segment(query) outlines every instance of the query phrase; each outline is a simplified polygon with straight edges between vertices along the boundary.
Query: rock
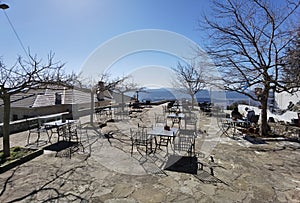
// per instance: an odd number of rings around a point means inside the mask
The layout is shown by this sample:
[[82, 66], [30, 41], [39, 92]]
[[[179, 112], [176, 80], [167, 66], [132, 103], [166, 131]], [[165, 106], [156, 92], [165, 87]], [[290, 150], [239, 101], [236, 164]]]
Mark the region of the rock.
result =
[[129, 196], [134, 191], [134, 187], [132, 185], [126, 184], [119, 184], [113, 189], [112, 193], [113, 197], [118, 198], [125, 198]]
[[165, 186], [168, 187], [170, 187], [172, 189], [178, 189], [180, 186], [178, 182], [174, 180], [175, 179], [170, 176], [166, 176], [168, 177], [165, 177], [160, 180], [159, 179], [159, 183], [160, 183]]
[[133, 192], [132, 197], [138, 201], [139, 202], [156, 203], [164, 202], [165, 197], [165, 193], [161, 190], [155, 188], [151, 185], [146, 185], [142, 187], [144, 188], [135, 188], [137, 189]]
[[105, 203], [137, 203], [137, 201], [133, 199], [123, 198], [121, 199], [110, 199], [103, 202]]
[[275, 195], [274, 189], [268, 184], [257, 184], [257, 186], [253, 187], [253, 200], [256, 200], [258, 202], [264, 200], [262, 201], [269, 202], [273, 202], [276, 200], [273, 198], [277, 197]]

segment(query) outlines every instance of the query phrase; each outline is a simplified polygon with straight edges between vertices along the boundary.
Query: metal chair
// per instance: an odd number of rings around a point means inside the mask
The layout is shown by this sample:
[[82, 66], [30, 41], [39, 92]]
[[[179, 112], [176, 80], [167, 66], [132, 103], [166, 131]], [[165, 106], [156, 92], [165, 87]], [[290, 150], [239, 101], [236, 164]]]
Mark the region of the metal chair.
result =
[[174, 154], [176, 153], [180, 154], [184, 153], [186, 156], [186, 154], [189, 156], [195, 156], [195, 144], [196, 132], [195, 132], [180, 130], [179, 135], [180, 136], [175, 137], [174, 141], [173, 142], [173, 150]]
[[185, 123], [185, 127], [184, 125], [185, 129], [187, 129], [194, 130], [196, 133], [197, 129], [197, 121], [198, 123], [197, 115], [195, 113], [191, 113], [187, 115], [186, 115], [184, 119]]
[[34, 142], [38, 144], [36, 145], [39, 145], [40, 139], [42, 133], [46, 133], [48, 137], [48, 141], [51, 142], [51, 137], [50, 137], [48, 132], [46, 128], [44, 126], [43, 127], [39, 121], [38, 120], [38, 124], [29, 122], [28, 125], [29, 132], [28, 134], [27, 141], [27, 145], [30, 145], [30, 138], [32, 134], [36, 134], [37, 136], [37, 140]]
[[197, 174], [198, 167], [198, 163], [195, 151], [195, 135], [194, 133], [190, 134], [186, 134], [182, 132], [179, 132], [179, 136], [175, 137], [174, 141], [173, 142], [173, 154], [169, 155], [164, 169], [172, 171], [188, 173], [193, 174]]
[[[62, 143], [60, 144], [64, 145], [64, 150], [61, 152], [58, 151], [56, 155], [57, 157], [60, 153], [60, 156], [66, 156], [70, 158], [72, 154], [80, 149], [80, 145], [83, 149], [81, 150], [84, 151], [84, 147], [81, 141], [81, 132], [79, 129], [81, 128], [80, 123], [81, 122], [75, 121], [77, 122], [67, 123], [65, 124], [57, 127], [58, 138], [58, 142], [56, 143]], [[62, 139], [62, 141], [59, 141], [60, 136]]]
[[166, 117], [164, 115], [156, 114], [155, 115], [155, 126], [165, 126], [167, 121], [166, 122]]
[[132, 143], [131, 150], [131, 157], [133, 153], [133, 149], [135, 145], [136, 146], [138, 151], [138, 147], [143, 146], [141, 147], [145, 147], [146, 154], [147, 156], [148, 152], [149, 149], [151, 153], [153, 151], [152, 146], [152, 144], [153, 140], [152, 135], [147, 134], [147, 130], [143, 128], [144, 129], [139, 129], [136, 131], [132, 131], [134, 130], [130, 129], [131, 139], [131, 145]]
[[230, 134], [229, 130], [233, 127], [231, 122], [228, 121], [228, 118], [225, 118], [225, 115], [216, 115], [217, 119], [217, 124], [220, 130], [219, 132], [222, 134], [220, 136], [226, 135], [224, 136], [230, 137], [230, 135], [228, 134]]

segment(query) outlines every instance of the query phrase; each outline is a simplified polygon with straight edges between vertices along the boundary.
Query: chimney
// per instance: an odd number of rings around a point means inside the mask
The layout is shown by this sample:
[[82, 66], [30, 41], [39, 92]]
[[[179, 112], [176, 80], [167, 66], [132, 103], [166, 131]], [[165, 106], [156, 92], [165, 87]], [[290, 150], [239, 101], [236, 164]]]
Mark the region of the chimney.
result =
[[60, 93], [55, 93], [55, 105], [63, 104], [62, 103], [61, 97], [62, 99], [62, 97]]
[[104, 93], [105, 89], [104, 82], [100, 81], [98, 82], [97, 93], [96, 91], [98, 101], [103, 101], [104, 99]]

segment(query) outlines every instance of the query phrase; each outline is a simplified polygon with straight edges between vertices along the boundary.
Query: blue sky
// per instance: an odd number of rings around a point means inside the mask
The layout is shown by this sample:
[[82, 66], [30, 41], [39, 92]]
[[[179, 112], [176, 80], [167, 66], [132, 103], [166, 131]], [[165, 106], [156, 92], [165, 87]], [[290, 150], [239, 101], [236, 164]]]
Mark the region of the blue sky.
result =
[[[111, 0], [30, 0], [23, 1], [15, 0], [2, 0], [1, 3], [6, 3], [11, 7], [5, 11], [16, 30], [25, 48], [30, 48], [31, 54], [36, 54], [45, 60], [48, 53], [52, 50], [55, 54], [55, 59], [66, 63], [65, 68], [68, 72], [72, 71], [79, 72], [90, 54], [102, 44], [111, 39], [122, 34], [136, 30], [151, 29], [160, 29], [165, 30], [179, 34], [197, 43], [201, 44], [200, 33], [198, 29], [197, 21], [203, 12], [208, 9], [208, 1], [204, 0]], [[1, 51], [0, 55], [8, 67], [13, 65], [18, 55], [25, 55], [14, 33], [9, 24], [3, 11], [1, 11], [0, 18]], [[170, 66], [165, 61], [169, 61], [171, 66], [177, 63], [178, 59], [167, 56], [163, 61], [161, 56], [156, 58], [151, 55], [152, 61], [146, 62], [140, 66], [155, 65]], [[137, 54], [136, 59], [144, 60], [146, 55], [150, 52], [145, 52], [142, 58], [142, 54]], [[125, 67], [123, 62], [124, 70], [130, 67]], [[134, 58], [131, 54], [132, 62]]]
[[[150, 80], [146, 84], [155, 83], [152, 85], [169, 85], [169, 82], [162, 83], [163, 79], [171, 76], [170, 67], [174, 67], [185, 56], [177, 51], [181, 48], [186, 55], [189, 45], [182, 45], [188, 40], [201, 47], [207, 39], [203, 39], [197, 22], [203, 14], [210, 11], [209, 0], [21, 0], [0, 0], [0, 3], [6, 3], [11, 7], [4, 12], [0, 10], [0, 25], [1, 47], [0, 56], [8, 67], [14, 65], [17, 55], [26, 56], [8, 21], [5, 14], [9, 17], [25, 48], [29, 48], [31, 53], [45, 60], [50, 51], [54, 52], [56, 60], [66, 63], [65, 68], [66, 72], [86, 72], [95, 78], [103, 69], [108, 70], [117, 76], [131, 74], [134, 70], [138, 70], [136, 74], [140, 81]], [[155, 41], [152, 47], [152, 41], [147, 41], [142, 30], [161, 30], [166, 38]], [[98, 65], [97, 70], [85, 69], [91, 64]], [[143, 36], [137, 36], [135, 41], [130, 38], [134, 32]], [[124, 55], [125, 50], [130, 51]], [[175, 47], [179, 43], [181, 47]], [[93, 61], [89, 60], [94, 56]]]

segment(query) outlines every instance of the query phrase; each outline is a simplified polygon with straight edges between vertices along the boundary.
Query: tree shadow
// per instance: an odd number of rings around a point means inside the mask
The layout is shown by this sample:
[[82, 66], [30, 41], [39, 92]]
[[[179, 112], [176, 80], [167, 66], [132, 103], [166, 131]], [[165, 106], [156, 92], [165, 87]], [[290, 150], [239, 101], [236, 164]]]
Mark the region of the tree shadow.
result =
[[15, 174], [16, 172], [19, 168], [19, 166], [17, 167], [13, 170], [11, 174], [4, 182], [3, 187], [0, 193], [0, 197], [4, 194], [8, 185], [8, 184]]
[[[93, 191], [82, 191], [79, 190], [75, 191], [71, 191], [67, 189], [66, 185], [70, 185], [67, 187], [73, 187], [74, 183], [78, 184], [83, 184], [87, 183], [89, 190], [92, 183], [92, 181], [87, 179], [85, 180], [77, 180], [78, 175], [80, 169], [84, 169], [85, 166], [81, 165], [82, 166], [76, 166], [69, 169], [63, 169], [61, 164], [61, 167], [57, 167], [54, 173], [48, 172], [48, 176], [41, 180], [40, 185], [35, 183], [31, 190], [21, 196], [17, 197], [11, 197], [8, 202], [15, 202], [26, 201], [37, 202], [35, 201], [42, 202], [47, 202], [58, 201], [69, 202], [73, 201], [88, 202], [89, 200], [86, 193], [91, 193], [92, 195]], [[0, 196], [4, 195], [8, 184], [16, 173], [17, 169], [15, 169], [12, 173], [6, 180], [1, 191]], [[17, 190], [14, 194], [18, 195]]]
[[266, 141], [258, 137], [254, 136], [247, 135], [243, 137], [243, 139], [253, 144], [268, 144], [265, 142]]

